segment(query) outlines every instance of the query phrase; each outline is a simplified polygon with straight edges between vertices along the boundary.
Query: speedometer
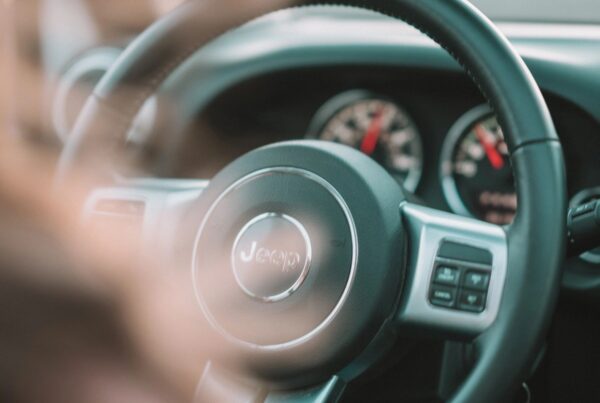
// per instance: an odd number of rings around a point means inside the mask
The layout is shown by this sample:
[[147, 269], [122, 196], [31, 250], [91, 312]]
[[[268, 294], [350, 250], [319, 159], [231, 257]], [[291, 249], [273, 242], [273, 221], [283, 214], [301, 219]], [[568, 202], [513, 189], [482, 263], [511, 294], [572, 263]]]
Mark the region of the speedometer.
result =
[[373, 158], [391, 173], [407, 190], [414, 192], [418, 186], [422, 171], [423, 157], [421, 138], [417, 128], [412, 119], [402, 107], [387, 97], [358, 90], [344, 93], [335, 97], [326, 103], [317, 113], [309, 129], [309, 137], [343, 144], [357, 149]]
[[517, 199], [509, 154], [502, 130], [496, 118], [489, 107], [485, 104], [466, 113], [451, 129], [445, 141], [441, 159], [441, 180], [446, 199], [453, 212], [478, 218], [491, 223], [502, 225], [511, 223], [516, 212]]

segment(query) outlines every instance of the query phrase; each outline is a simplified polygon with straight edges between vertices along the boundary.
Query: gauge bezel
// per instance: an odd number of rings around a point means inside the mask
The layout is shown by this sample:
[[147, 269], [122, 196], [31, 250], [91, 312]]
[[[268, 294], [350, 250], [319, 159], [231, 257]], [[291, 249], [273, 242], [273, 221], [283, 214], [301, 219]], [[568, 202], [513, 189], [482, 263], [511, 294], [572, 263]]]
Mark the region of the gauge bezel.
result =
[[379, 100], [393, 104], [404, 116], [414, 129], [416, 134], [415, 140], [420, 151], [420, 162], [419, 166], [410, 170], [404, 180], [402, 178], [386, 167], [382, 165], [394, 178], [401, 182], [404, 188], [409, 192], [414, 193], [420, 185], [424, 167], [424, 152], [423, 139], [420, 130], [412, 116], [408, 111], [393, 98], [389, 96], [362, 89], [355, 89], [346, 91], [336, 95], [325, 102], [316, 112], [310, 123], [305, 137], [311, 139], [320, 139], [322, 131], [336, 114], [351, 105], [363, 101]]
[[460, 117], [453, 125], [448, 132], [444, 141], [441, 151], [439, 169], [440, 181], [445, 199], [451, 210], [455, 213], [464, 216], [478, 219], [466, 206], [458, 190], [453, 174], [453, 158], [455, 149], [462, 136], [472, 127], [474, 123], [494, 116], [494, 112], [488, 104], [481, 104], [469, 110]]

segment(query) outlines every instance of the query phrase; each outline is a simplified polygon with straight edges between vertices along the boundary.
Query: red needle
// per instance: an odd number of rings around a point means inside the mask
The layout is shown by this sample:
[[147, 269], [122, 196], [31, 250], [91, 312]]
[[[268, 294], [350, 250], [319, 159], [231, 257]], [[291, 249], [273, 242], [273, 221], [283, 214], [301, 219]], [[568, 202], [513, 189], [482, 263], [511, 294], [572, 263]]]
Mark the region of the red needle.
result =
[[368, 155], [372, 155], [377, 145], [382, 129], [383, 107], [378, 110], [373, 118], [360, 146], [360, 150], [364, 153]]
[[494, 169], [499, 170], [503, 168], [505, 164], [502, 156], [493, 143], [489, 139], [487, 135], [487, 130], [480, 124], [475, 127], [475, 133], [478, 140], [484, 148], [485, 152], [490, 163]]

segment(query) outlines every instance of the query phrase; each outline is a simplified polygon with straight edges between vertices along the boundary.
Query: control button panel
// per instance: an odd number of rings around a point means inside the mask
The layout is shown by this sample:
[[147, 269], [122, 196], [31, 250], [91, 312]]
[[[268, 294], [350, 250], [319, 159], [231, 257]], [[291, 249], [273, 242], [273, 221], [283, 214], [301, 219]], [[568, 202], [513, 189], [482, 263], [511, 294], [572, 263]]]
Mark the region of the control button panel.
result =
[[432, 273], [429, 296], [429, 302], [437, 307], [473, 313], [480, 313], [485, 310], [487, 294], [490, 284], [492, 269], [491, 253], [484, 249], [480, 249], [467, 245], [462, 245], [451, 242], [443, 242], [438, 251]]

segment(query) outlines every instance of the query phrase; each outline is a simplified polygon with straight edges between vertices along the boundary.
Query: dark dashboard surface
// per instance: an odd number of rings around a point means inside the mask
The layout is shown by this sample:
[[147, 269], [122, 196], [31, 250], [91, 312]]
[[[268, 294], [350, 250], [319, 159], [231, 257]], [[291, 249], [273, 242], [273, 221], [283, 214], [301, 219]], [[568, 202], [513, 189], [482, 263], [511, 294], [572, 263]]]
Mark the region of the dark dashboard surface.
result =
[[[419, 130], [423, 143], [423, 175], [416, 191], [417, 195], [436, 207], [449, 209], [443, 196], [439, 175], [440, 154], [450, 128], [467, 111], [486, 102], [467, 77], [458, 73], [365, 66], [332, 67], [295, 70], [254, 78], [231, 88], [219, 96], [200, 116], [210, 129], [191, 141], [202, 143], [206, 133], [219, 137], [217, 154], [235, 157], [254, 148], [277, 141], [303, 138], [307, 135], [310, 124], [320, 107], [338, 94], [357, 89], [366, 90], [392, 99], [410, 114]], [[595, 119], [572, 103], [551, 94], [545, 94], [564, 148], [567, 165], [570, 198], [583, 189], [600, 186], [600, 126]], [[202, 144], [183, 148], [192, 151], [183, 161], [187, 167], [180, 167], [190, 174], [189, 169], [199, 168], [198, 152]], [[213, 172], [209, 170], [205, 174], [209, 176]]]

